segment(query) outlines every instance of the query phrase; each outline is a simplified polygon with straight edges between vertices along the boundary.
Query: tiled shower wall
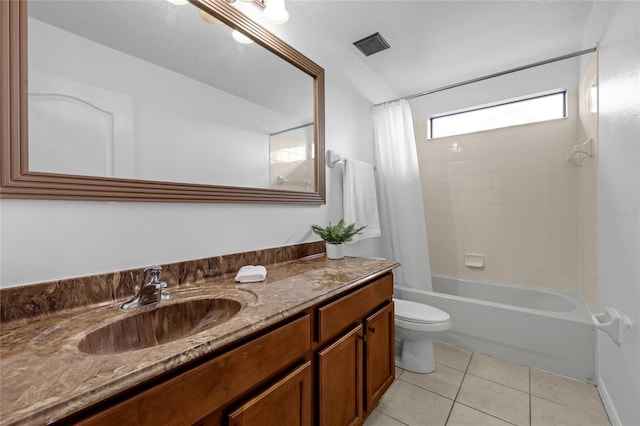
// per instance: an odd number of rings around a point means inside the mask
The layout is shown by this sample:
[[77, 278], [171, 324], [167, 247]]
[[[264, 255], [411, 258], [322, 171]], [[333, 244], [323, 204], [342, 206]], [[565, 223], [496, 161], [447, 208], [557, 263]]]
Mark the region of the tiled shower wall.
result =
[[[578, 169], [579, 201], [579, 272], [580, 292], [592, 313], [598, 310], [598, 262], [597, 253], [598, 241], [597, 237], [598, 221], [597, 193], [598, 181], [598, 170], [597, 166], [598, 150], [598, 91], [597, 55], [592, 55], [579, 88], [579, 127], [578, 134], [580, 142], [593, 138], [593, 157], [584, 159]], [[617, 212], [604, 212], [604, 214], [614, 214]]]
[[[578, 140], [578, 126], [577, 89], [568, 92], [568, 118], [444, 138], [427, 139], [427, 120], [416, 121], [415, 126], [432, 273], [577, 292], [579, 288], [579, 272], [578, 167], [567, 162], [567, 157]], [[485, 255], [485, 265], [482, 269], [464, 266], [464, 253], [476, 253]]]

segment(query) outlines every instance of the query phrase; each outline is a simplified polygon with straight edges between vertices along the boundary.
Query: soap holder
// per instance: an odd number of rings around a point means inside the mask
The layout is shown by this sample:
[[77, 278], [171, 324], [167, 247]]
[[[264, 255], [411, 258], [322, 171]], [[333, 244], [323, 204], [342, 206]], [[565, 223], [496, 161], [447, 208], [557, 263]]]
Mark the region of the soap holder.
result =
[[470, 253], [466, 253], [464, 257], [464, 260], [465, 266], [473, 268], [483, 268], [484, 266], [484, 255], [482, 254]]

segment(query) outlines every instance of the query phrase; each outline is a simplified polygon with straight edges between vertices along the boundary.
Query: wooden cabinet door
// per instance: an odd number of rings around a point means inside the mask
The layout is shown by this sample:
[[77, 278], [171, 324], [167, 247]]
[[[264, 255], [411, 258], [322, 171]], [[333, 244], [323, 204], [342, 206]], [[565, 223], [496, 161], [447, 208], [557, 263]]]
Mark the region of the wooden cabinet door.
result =
[[393, 302], [377, 311], [367, 318], [365, 322], [365, 333], [366, 337], [365, 350], [365, 363], [366, 373], [365, 377], [366, 389], [366, 410], [370, 412], [384, 393], [392, 383], [395, 377], [395, 338], [394, 315]]
[[358, 325], [346, 333], [335, 342], [318, 353], [318, 394], [319, 426], [342, 426], [361, 425], [363, 418], [363, 403], [362, 399], [363, 385], [363, 337], [362, 325]]
[[260, 394], [245, 403], [228, 416], [228, 426], [311, 426], [312, 402], [311, 379], [312, 370], [310, 360]]

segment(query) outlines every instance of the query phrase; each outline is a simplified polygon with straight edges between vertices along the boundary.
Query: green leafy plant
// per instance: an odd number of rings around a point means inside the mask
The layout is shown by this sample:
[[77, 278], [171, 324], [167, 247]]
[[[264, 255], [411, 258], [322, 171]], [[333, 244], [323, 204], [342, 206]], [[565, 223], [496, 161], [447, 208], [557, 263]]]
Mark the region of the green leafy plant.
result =
[[326, 227], [321, 227], [317, 225], [311, 225], [313, 232], [321, 237], [326, 243], [333, 244], [340, 244], [351, 241], [354, 236], [361, 233], [362, 230], [366, 228], [366, 226], [364, 226], [357, 228], [355, 223], [345, 226], [343, 218], [335, 225], [331, 225], [331, 223]]

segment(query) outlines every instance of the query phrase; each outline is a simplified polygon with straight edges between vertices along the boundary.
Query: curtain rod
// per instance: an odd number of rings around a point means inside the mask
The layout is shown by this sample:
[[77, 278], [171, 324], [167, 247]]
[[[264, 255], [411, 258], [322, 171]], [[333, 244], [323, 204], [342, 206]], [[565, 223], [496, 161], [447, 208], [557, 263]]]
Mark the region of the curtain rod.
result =
[[518, 67], [495, 73], [472, 79], [444, 86], [434, 89], [406, 96], [376, 104], [374, 105], [377, 106], [405, 99], [408, 100], [427, 95], [450, 89], [470, 84], [520, 71], [555, 62], [568, 59], [586, 54], [595, 52], [598, 48], [592, 47], [587, 49], [549, 59]]

